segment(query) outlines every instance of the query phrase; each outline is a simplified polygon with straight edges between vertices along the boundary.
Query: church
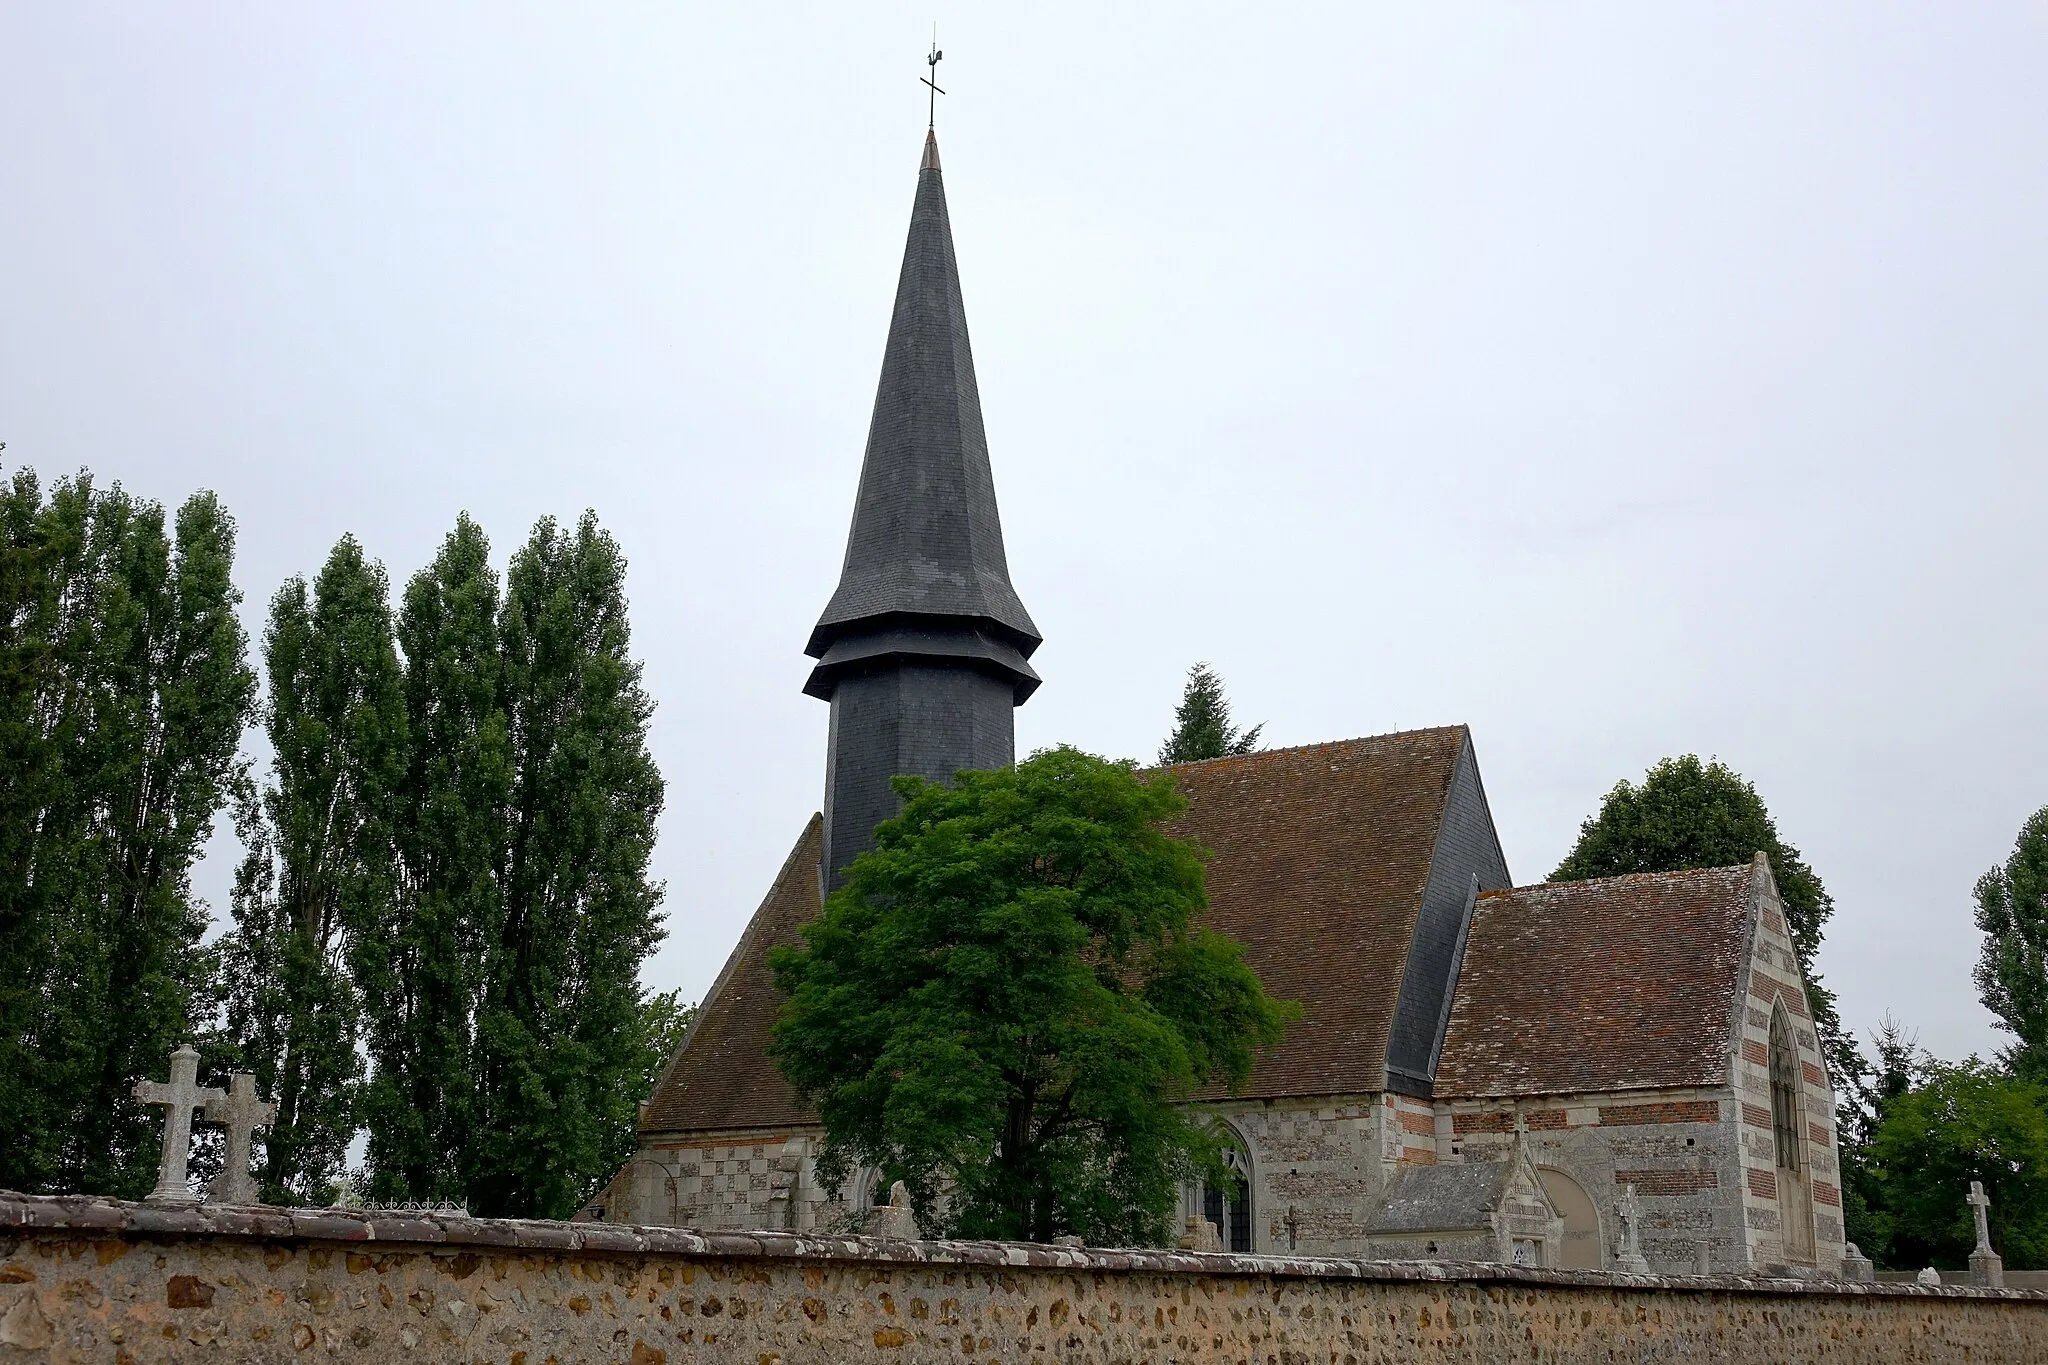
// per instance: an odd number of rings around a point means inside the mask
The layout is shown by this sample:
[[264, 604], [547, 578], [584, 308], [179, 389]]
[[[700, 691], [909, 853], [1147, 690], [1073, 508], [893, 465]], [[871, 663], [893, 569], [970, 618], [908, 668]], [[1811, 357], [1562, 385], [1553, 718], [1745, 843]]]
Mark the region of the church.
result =
[[[1188, 1244], [1252, 1253], [1494, 1260], [1570, 1268], [1837, 1274], [1845, 1251], [1833, 1100], [1783, 909], [1767, 864], [1516, 887], [1501, 851], [1471, 731], [1450, 725], [1178, 765], [1170, 770], [1190, 805], [1176, 832], [1210, 849], [1208, 924], [1238, 940], [1270, 995], [1300, 1002], [1303, 1014], [1241, 1092], [1192, 1098], [1230, 1134], [1231, 1181], [1183, 1191]], [[1041, 682], [1029, 661], [1042, 637], [1009, 578], [935, 136], [927, 135], [841, 578], [805, 646], [815, 663], [803, 690], [831, 708], [822, 811], [801, 824], [794, 846], [641, 1110], [637, 1153], [599, 1197], [600, 1216], [616, 1222], [732, 1230], [848, 1231], [883, 1197], [871, 1171], [844, 1189], [820, 1188], [813, 1170], [824, 1132], [765, 1052], [779, 1002], [766, 956], [798, 935], [895, 805], [894, 774], [935, 778], [1014, 763], [1014, 714]]]

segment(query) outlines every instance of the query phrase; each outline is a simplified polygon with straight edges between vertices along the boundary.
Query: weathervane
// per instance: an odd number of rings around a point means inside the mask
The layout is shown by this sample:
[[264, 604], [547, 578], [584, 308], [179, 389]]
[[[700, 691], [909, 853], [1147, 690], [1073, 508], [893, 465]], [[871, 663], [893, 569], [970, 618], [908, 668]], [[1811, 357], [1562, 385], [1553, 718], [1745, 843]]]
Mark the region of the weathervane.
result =
[[927, 61], [930, 72], [929, 76], [921, 79], [929, 88], [932, 93], [928, 97], [928, 127], [935, 127], [935, 102], [937, 94], [947, 93], [935, 83], [937, 64], [943, 57], [943, 52], [936, 47], [936, 25], [934, 25], [933, 42]]

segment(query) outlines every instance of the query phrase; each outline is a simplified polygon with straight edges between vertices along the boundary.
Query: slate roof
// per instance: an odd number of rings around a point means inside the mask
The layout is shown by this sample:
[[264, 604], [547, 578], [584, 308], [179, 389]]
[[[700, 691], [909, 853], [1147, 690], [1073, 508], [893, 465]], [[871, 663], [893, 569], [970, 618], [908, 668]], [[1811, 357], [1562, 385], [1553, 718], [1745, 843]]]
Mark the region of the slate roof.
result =
[[[990, 663], [1014, 669], [1037, 647], [1040, 634], [1010, 583], [935, 136], [928, 133], [840, 582], [806, 645], [806, 653], [822, 659], [835, 640], [848, 634], [934, 616], [986, 623], [1009, 645], [1011, 656]], [[1024, 693], [1037, 681], [1034, 675], [1018, 678]]]
[[1455, 1231], [1490, 1228], [1489, 1215], [1498, 1209], [1514, 1167], [1507, 1161], [1436, 1165], [1402, 1164], [1387, 1184], [1381, 1204], [1368, 1225], [1369, 1233], [1397, 1233]]
[[[1210, 848], [1208, 923], [1237, 939], [1271, 995], [1302, 1002], [1306, 1014], [1275, 1053], [1261, 1061], [1245, 1094], [1261, 1097], [1370, 1093], [1384, 1088], [1388, 1034], [1448, 793], [1468, 736], [1465, 726], [1453, 726], [1179, 765], [1171, 771], [1191, 804], [1177, 831]], [[770, 1128], [813, 1121], [766, 1055], [768, 1031], [779, 1003], [765, 960], [770, 945], [798, 941], [797, 927], [819, 911], [820, 822], [814, 818], [705, 1001], [697, 1024], [659, 1083], [641, 1127], [646, 1131]]]
[[823, 848], [823, 817], [812, 816], [706, 998], [677, 1053], [658, 1080], [640, 1127], [645, 1131], [776, 1128], [817, 1122], [766, 1054], [769, 1031], [781, 1002], [766, 960], [770, 947], [800, 942], [799, 926], [816, 917], [821, 907], [819, 869]]
[[1726, 1084], [1733, 1017], [1748, 929], [1753, 866], [1745, 866], [1545, 884], [1483, 894], [1478, 898], [1436, 1080], [1437, 1097], [1556, 1094]]

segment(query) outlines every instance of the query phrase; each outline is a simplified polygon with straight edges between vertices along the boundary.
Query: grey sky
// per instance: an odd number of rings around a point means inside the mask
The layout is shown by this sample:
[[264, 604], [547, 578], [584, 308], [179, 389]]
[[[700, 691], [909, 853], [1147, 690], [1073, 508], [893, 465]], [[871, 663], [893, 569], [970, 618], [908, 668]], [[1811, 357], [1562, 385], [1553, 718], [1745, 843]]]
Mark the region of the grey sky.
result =
[[[1998, 1044], [1971, 986], [1970, 886], [2047, 797], [2048, 5], [1516, 5], [1444, 7], [979, 6], [941, 19], [940, 141], [1014, 579], [1046, 638], [1018, 740], [1151, 756], [1190, 662], [1210, 659], [1274, 745], [1469, 721], [1516, 879], [1541, 880], [1612, 782], [1672, 752], [1717, 754], [1753, 779], [1838, 901], [1821, 966], [1859, 1032], [1889, 1007], [1947, 1056]], [[539, 515], [593, 507], [624, 544], [669, 801], [658, 857], [672, 930], [650, 980], [702, 991], [820, 797], [825, 707], [800, 695], [803, 640], [835, 581], [922, 142], [929, 7], [13, 4], [0, 27], [0, 458], [54, 474], [81, 466], [167, 501], [210, 485], [237, 513], [251, 633], [271, 592], [352, 530], [403, 579], [467, 507], [507, 553]], [[219, 839], [201, 881], [222, 909], [232, 843]]]

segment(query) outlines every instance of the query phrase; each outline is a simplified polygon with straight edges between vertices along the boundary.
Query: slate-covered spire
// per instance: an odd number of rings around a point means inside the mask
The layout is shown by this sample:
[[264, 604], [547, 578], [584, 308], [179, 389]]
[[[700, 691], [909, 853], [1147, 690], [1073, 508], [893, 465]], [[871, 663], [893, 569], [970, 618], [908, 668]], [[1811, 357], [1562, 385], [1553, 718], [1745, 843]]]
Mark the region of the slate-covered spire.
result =
[[959, 769], [1002, 766], [1015, 761], [1012, 710], [1040, 682], [1027, 661], [1041, 638], [1009, 579], [935, 137], [928, 132], [841, 579], [805, 647], [816, 663], [804, 690], [833, 704], [827, 780], [825, 869], [829, 886], [856, 852], [869, 846], [873, 827], [897, 809], [889, 778], [903, 773], [948, 780]]

